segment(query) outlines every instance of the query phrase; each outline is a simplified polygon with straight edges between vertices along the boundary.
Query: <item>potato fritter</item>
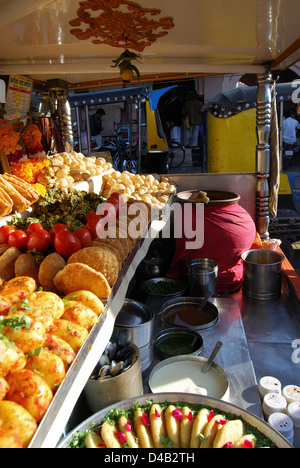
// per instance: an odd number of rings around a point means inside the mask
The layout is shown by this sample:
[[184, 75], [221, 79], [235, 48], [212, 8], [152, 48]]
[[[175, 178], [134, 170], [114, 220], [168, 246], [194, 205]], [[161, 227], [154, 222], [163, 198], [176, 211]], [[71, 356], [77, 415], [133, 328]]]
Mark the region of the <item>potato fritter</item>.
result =
[[100, 299], [107, 299], [111, 292], [110, 286], [104, 275], [85, 264], [81, 263], [69, 263], [59, 272], [58, 272], [54, 279], [54, 284], [59, 291], [65, 295], [81, 289], [87, 290], [92, 292]]

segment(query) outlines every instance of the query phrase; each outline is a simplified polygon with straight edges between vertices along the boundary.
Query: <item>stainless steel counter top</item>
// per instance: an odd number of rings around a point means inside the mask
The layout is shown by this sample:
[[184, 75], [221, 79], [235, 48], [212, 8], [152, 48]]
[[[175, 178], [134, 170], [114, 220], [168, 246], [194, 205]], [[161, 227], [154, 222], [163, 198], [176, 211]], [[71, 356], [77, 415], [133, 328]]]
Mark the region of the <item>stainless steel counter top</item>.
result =
[[[251, 412], [260, 417], [262, 416], [261, 408], [256, 379], [245, 333], [241, 314], [238, 301], [233, 297], [216, 298], [211, 301], [218, 308], [219, 316], [219, 322], [212, 327], [199, 333], [203, 339], [204, 344], [201, 356], [208, 357], [212, 351], [217, 341], [222, 341], [223, 345], [216, 359], [216, 363], [220, 365], [226, 372], [229, 378], [230, 394], [230, 402]], [[158, 312], [166, 299], [155, 298], [148, 296], [145, 303], [155, 311], [156, 316], [156, 320], [153, 337], [155, 337], [162, 328], [160, 324]], [[144, 373], [145, 393], [149, 393], [148, 382], [148, 378], [153, 367], [160, 361], [153, 352], [153, 359], [152, 364], [148, 370]]]
[[281, 381], [282, 386], [291, 384], [300, 386], [300, 352], [297, 353], [300, 343], [300, 325], [298, 320], [299, 304], [294, 303], [292, 308], [289, 303], [287, 296], [283, 292], [279, 300], [272, 301], [257, 301], [246, 298], [240, 290], [234, 297], [238, 301], [242, 316], [243, 324], [248, 343], [249, 352], [253, 363], [257, 380], [266, 375], [274, 376]]

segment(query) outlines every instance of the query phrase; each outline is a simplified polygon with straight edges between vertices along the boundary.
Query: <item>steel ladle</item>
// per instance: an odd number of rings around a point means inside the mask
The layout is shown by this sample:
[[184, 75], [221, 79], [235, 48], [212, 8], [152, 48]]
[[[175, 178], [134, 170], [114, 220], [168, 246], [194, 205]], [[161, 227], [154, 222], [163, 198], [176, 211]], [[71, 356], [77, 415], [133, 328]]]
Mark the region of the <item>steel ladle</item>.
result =
[[211, 354], [208, 359], [205, 365], [202, 370], [203, 373], [207, 373], [209, 370], [214, 360], [217, 355], [223, 344], [222, 342], [217, 342], [217, 343]]

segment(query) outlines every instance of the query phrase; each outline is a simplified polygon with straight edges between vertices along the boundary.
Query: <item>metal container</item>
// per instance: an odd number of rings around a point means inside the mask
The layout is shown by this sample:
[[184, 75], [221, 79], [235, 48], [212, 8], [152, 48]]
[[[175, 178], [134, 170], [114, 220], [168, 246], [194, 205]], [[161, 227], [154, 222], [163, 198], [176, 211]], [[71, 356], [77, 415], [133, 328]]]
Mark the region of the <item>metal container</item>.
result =
[[157, 335], [154, 341], [154, 350], [159, 357], [164, 359], [175, 356], [183, 354], [188, 354], [197, 355], [201, 354], [203, 347], [203, 340], [201, 336], [196, 332], [192, 330], [185, 328], [176, 327], [163, 330]]
[[218, 266], [217, 261], [207, 258], [199, 258], [197, 259], [193, 259], [186, 263], [189, 284], [190, 290], [191, 295], [197, 297], [204, 297], [210, 291], [212, 297], [216, 297], [218, 288], [217, 284]]
[[[181, 355], [166, 359], [155, 366], [152, 371], [149, 377], [149, 388], [154, 393], [158, 393], [161, 391], [174, 391], [174, 388], [180, 392], [198, 394], [202, 389], [207, 391], [207, 396], [228, 401], [229, 397], [229, 382], [227, 374], [224, 369], [214, 362], [212, 364], [210, 370], [206, 373], [201, 373], [208, 359], [204, 357], [192, 355]], [[162, 385], [169, 390], [159, 390]]]
[[142, 371], [146, 370], [150, 366], [152, 358], [152, 340], [154, 325], [154, 315], [151, 309], [141, 302], [129, 299], [125, 299], [124, 303], [116, 319], [111, 341], [116, 343], [122, 347], [134, 343], [139, 348]]
[[68, 448], [69, 443], [77, 432], [83, 433], [87, 430], [91, 428], [91, 424], [99, 425], [108, 412], [113, 409], [127, 411], [131, 409], [136, 402], [141, 407], [149, 404], [149, 399], [156, 403], [161, 403], [168, 402], [174, 404], [178, 402], [185, 402], [191, 405], [200, 405], [214, 410], [214, 414], [227, 414], [234, 415], [238, 418], [242, 418], [245, 422], [255, 428], [268, 438], [279, 448], [294, 448], [285, 438], [262, 419], [247, 411], [239, 407], [227, 402], [209, 397], [199, 395], [183, 393], [178, 392], [174, 393], [166, 393], [148, 394], [135, 398], [119, 402], [108, 407], [91, 416], [72, 430], [58, 446], [58, 448]]
[[243, 264], [243, 291], [245, 295], [251, 298], [261, 300], [269, 300], [277, 298], [281, 295], [282, 263], [285, 258], [283, 254], [272, 250], [262, 249], [257, 249], [248, 251], [242, 254]]
[[208, 301], [201, 311], [197, 311], [197, 307], [202, 303], [201, 298], [195, 297], [178, 297], [164, 303], [160, 312], [160, 320], [164, 326], [171, 327], [177, 326], [182, 327], [186, 327], [192, 330], [197, 331], [206, 330], [216, 325], [219, 320], [219, 315], [217, 307]]
[[137, 346], [136, 351], [138, 355], [138, 359], [136, 361], [128, 370], [114, 377], [106, 379], [98, 380], [91, 378], [88, 380], [84, 389], [84, 393], [89, 407], [94, 413], [112, 404], [135, 396], [139, 396], [143, 394], [143, 384], [140, 355]]
[[[164, 277], [159, 277], [157, 278], [153, 278], [142, 283], [141, 287], [144, 293], [151, 296], [167, 297], [171, 297], [182, 296], [185, 292], [187, 288], [186, 284], [178, 280], [173, 279]], [[166, 285], [166, 291], [168, 290], [168, 287], [170, 287], [170, 290], [174, 290], [174, 292], [167, 292], [163, 293], [158, 291], [160, 290], [155, 291], [152, 286], [161, 285], [159, 284]]]

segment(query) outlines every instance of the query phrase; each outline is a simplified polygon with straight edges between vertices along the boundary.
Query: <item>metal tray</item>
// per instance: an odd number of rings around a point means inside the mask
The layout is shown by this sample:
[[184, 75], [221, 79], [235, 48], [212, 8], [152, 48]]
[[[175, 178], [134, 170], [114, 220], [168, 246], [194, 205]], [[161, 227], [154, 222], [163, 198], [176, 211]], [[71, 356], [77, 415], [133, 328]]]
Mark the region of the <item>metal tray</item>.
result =
[[264, 421], [251, 413], [227, 402], [200, 395], [181, 393], [159, 393], [157, 394], [148, 394], [143, 396], [130, 399], [110, 406], [93, 415], [82, 423], [69, 433], [63, 441], [59, 444], [58, 448], [67, 448], [69, 442], [77, 431], [84, 432], [85, 430], [90, 428], [91, 423], [99, 424], [110, 409], [115, 408], [125, 410], [129, 410], [136, 401], [141, 405], [147, 405], [150, 399], [155, 403], [164, 402], [166, 401], [175, 403], [180, 401], [192, 404], [199, 404], [207, 406], [211, 408], [217, 409], [221, 412], [230, 413], [242, 418], [244, 421], [253, 426], [270, 439], [278, 448], [294, 448], [283, 436]]
[[170, 203], [163, 211], [161, 219], [150, 222], [148, 227], [143, 236], [137, 243], [125, 263], [114, 286], [106, 304], [105, 309], [98, 322], [93, 328], [68, 371], [66, 378], [60, 386], [55, 395], [28, 448], [55, 448], [59, 441], [62, 435], [76, 403], [82, 391], [92, 372], [104, 351], [113, 331], [115, 320], [124, 302], [129, 284], [135, 273], [136, 269], [145, 256], [153, 239], [157, 236], [169, 218], [170, 214]]

